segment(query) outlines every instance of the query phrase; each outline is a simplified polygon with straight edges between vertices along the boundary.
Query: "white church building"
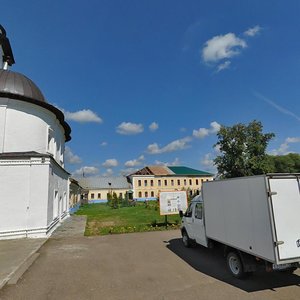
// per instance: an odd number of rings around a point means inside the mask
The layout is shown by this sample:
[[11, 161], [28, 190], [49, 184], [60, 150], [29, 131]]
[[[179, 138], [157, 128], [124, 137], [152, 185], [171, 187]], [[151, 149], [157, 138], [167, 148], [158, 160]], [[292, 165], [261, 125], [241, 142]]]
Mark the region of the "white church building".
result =
[[63, 220], [69, 216], [69, 174], [64, 168], [64, 155], [65, 143], [71, 139], [71, 130], [61, 111], [47, 102], [38, 87], [27, 77], [19, 73], [8, 70], [8, 66], [14, 63], [11, 50], [3, 40], [6, 36], [5, 30], [0, 25], [0, 43], [2, 33], [2, 46], [1, 43], [3, 58], [3, 63], [0, 62], [0, 208], [0, 239], [22, 238], [27, 237], [36, 238], [49, 236], [52, 232]]

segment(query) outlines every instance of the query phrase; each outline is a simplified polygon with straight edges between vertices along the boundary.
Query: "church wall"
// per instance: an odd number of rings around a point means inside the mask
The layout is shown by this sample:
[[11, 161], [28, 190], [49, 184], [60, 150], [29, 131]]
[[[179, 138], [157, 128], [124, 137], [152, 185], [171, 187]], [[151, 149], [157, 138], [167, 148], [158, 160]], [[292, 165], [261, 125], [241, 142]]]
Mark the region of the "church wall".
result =
[[[5, 120], [5, 124], [0, 131], [0, 152], [20, 152], [35, 151], [39, 153], [50, 153], [59, 164], [63, 166], [64, 136], [64, 130], [60, 123], [54, 114], [48, 110], [36, 105], [26, 102], [12, 99], [0, 98], [0, 114], [1, 120]], [[48, 138], [50, 134], [50, 140]]]
[[[47, 214], [47, 208], [48, 202], [47, 204], [48, 194], [48, 177], [49, 163], [49, 159], [45, 159], [45, 163], [40, 157], [36, 162], [36, 163], [32, 164], [30, 168], [30, 180], [29, 184], [30, 190], [29, 201], [30, 213], [30, 217], [28, 220], [28, 230], [35, 230], [38, 228], [46, 228], [47, 226], [46, 218]], [[32, 158], [31, 161], [35, 161]]]
[[[0, 160], [0, 183], [1, 187], [0, 192], [1, 205], [0, 216], [0, 239], [10, 238], [37, 237], [47, 237], [69, 214], [68, 195], [69, 191], [68, 182], [68, 173], [63, 169], [58, 166], [49, 158], [39, 158], [32, 157], [32, 158], [8, 160]], [[54, 195], [57, 190], [57, 202]]]
[[69, 174], [64, 170], [60, 168], [56, 165], [53, 162], [50, 166], [49, 171], [48, 205], [47, 214], [47, 221], [48, 225], [52, 223], [56, 223], [60, 221], [69, 215], [69, 182], [68, 177], [69, 179]]
[[6, 119], [6, 105], [8, 100], [2, 99], [0, 99], [0, 153], [2, 153], [3, 152], [4, 140], [5, 125]]
[[30, 192], [29, 187], [29, 176], [30, 166], [23, 164], [8, 164], [2, 165], [2, 162], [0, 160], [0, 187], [1, 185], [0, 194], [1, 203], [0, 216], [0, 236], [6, 232], [13, 232], [20, 231], [27, 227], [28, 212], [27, 210]]

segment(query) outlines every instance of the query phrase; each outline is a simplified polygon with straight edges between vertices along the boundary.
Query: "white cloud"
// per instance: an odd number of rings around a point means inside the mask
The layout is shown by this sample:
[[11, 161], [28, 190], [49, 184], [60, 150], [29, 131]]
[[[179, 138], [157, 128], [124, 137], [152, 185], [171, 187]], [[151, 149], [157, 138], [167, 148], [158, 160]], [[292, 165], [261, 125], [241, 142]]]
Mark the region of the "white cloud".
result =
[[217, 169], [215, 165], [214, 164], [214, 155], [210, 153], [207, 153], [201, 160], [200, 162], [203, 168], [208, 171], [214, 173], [216, 173]]
[[225, 62], [217, 66], [217, 73], [221, 71], [229, 68], [231, 64], [231, 62], [229, 61], [225, 61]]
[[108, 145], [108, 143], [104, 141], [104, 142], [101, 143], [100, 146], [104, 147]]
[[218, 155], [222, 154], [221, 153], [220, 148], [222, 147], [219, 145], [215, 145], [214, 148], [215, 153]]
[[102, 176], [107, 177], [114, 175], [113, 174], [113, 170], [110, 168], [106, 169], [106, 170], [105, 174], [104, 172]]
[[197, 130], [193, 130], [193, 136], [200, 139], [205, 137], [211, 134], [215, 134], [220, 130], [221, 126], [220, 124], [215, 121], [214, 121], [210, 123], [210, 127], [209, 129], [205, 128], [200, 128]]
[[93, 122], [102, 123], [103, 121], [98, 115], [89, 109], [85, 109], [75, 112], [71, 112], [65, 111], [63, 110], [66, 120], [69, 120], [82, 123], [91, 122]]
[[248, 36], [252, 37], [258, 34], [260, 33], [258, 32], [260, 32], [262, 28], [258, 25], [255, 26], [251, 28], [250, 28], [243, 33], [247, 36]]
[[138, 171], [138, 168], [125, 168], [127, 169], [122, 169], [120, 172], [121, 175], [126, 176], [135, 172]]
[[82, 161], [79, 156], [75, 155], [67, 145], [65, 148], [64, 156], [65, 155], [66, 162], [72, 164], [77, 164], [82, 162]]
[[287, 143], [296, 143], [300, 142], [300, 137], [288, 137], [286, 140]]
[[275, 149], [271, 151], [271, 154], [274, 155], [283, 155], [288, 154], [288, 150], [289, 146], [288, 143], [284, 142], [286, 143], [282, 143], [278, 149]]
[[171, 162], [164, 162], [156, 160], [155, 163], [156, 165], [171, 166], [177, 166], [181, 164], [180, 160], [178, 159], [180, 158], [175, 158], [175, 160], [174, 161], [170, 163]]
[[144, 159], [144, 155], [141, 155], [138, 159], [130, 160], [126, 162], [125, 162], [124, 166], [130, 168], [142, 165], [145, 158]]
[[105, 168], [109, 168], [118, 166], [118, 161], [115, 159], [108, 159], [101, 165], [105, 167]]
[[212, 155], [211, 153], [207, 153], [207, 155], [206, 153], [203, 159], [202, 157], [201, 163], [203, 166], [210, 167], [214, 165]]
[[208, 63], [213, 62], [217, 62], [221, 60], [230, 58], [239, 54], [241, 48], [246, 48], [247, 46], [246, 42], [242, 39], [238, 38], [234, 33], [226, 33], [228, 34], [216, 36], [206, 42], [202, 50], [202, 57], [204, 62]]
[[175, 158], [175, 160], [168, 165], [173, 166], [177, 166], [181, 164], [180, 159], [179, 158]]
[[189, 137], [184, 137], [186, 138], [179, 139], [172, 142], [161, 148], [159, 146], [157, 143], [155, 143], [148, 145], [147, 150], [148, 153], [151, 154], [159, 154], [169, 152], [173, 152], [179, 150], [185, 149], [189, 147], [189, 143], [191, 140], [191, 138]]
[[117, 133], [124, 135], [133, 135], [141, 133], [144, 129], [142, 124], [137, 124], [129, 122], [122, 122], [117, 128]]
[[193, 136], [199, 138], [203, 138], [209, 135], [209, 130], [205, 128], [200, 128], [197, 130], [193, 130]]
[[271, 154], [274, 155], [285, 155], [289, 153], [292, 153], [292, 151], [289, 151], [290, 144], [293, 143], [300, 143], [300, 137], [289, 137], [285, 139], [284, 143], [282, 143], [278, 149], [275, 149], [271, 151]]
[[91, 166], [85, 166], [73, 172], [73, 175], [86, 176], [98, 174], [99, 170], [98, 168]]
[[156, 122], [152, 122], [149, 127], [150, 131], [154, 132], [155, 131], [159, 128], [159, 126]]
[[210, 133], [214, 134], [218, 133], [221, 127], [221, 125], [215, 121], [214, 121], [210, 123], [211, 127], [210, 129]]
[[279, 105], [273, 101], [260, 94], [256, 92], [254, 92], [254, 95], [259, 98], [261, 99], [273, 107], [278, 111], [282, 113], [290, 116], [294, 118], [299, 121], [300, 121], [300, 117], [287, 109]]

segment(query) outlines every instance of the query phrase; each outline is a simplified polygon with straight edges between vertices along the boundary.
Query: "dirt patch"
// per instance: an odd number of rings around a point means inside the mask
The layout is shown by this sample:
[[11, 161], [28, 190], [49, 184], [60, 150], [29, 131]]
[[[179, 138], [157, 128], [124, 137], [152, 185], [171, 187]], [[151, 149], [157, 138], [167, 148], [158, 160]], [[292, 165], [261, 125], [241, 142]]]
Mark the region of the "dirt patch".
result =
[[102, 227], [106, 227], [113, 226], [117, 225], [115, 221], [104, 221], [102, 222], [98, 222], [98, 226], [99, 225]]
[[120, 220], [116, 219], [116, 220], [105, 221], [93, 220], [88, 221], [87, 224], [85, 234], [88, 235], [99, 235], [100, 232], [102, 228], [107, 228], [111, 227], [120, 226], [121, 223]]

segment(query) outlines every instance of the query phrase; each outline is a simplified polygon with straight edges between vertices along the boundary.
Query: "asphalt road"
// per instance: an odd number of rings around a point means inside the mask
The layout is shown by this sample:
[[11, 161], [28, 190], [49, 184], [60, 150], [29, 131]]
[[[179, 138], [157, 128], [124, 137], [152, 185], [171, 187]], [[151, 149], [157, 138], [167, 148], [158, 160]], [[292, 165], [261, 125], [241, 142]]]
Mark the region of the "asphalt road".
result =
[[299, 270], [293, 275], [277, 273], [258, 273], [245, 281], [232, 278], [226, 271], [224, 259], [217, 251], [209, 250], [202, 247], [187, 249], [182, 246], [179, 230], [171, 231], [139, 233], [93, 237], [56, 237], [48, 240], [40, 250], [40, 256], [23, 276], [16, 285], [6, 286], [0, 291], [0, 299], [56, 299], [126, 299], [130, 300], [139, 299], [194, 299], [261, 299], [286, 299], [300, 300], [300, 274]]

